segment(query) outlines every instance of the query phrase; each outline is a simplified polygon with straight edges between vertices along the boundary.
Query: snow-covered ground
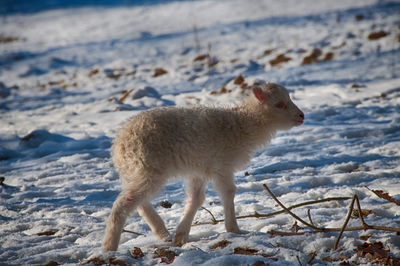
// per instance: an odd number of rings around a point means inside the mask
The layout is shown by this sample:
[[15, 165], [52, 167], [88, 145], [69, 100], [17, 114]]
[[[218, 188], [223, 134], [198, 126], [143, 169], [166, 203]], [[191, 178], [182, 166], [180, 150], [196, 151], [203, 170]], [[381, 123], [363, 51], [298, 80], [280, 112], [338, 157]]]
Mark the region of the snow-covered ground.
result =
[[[400, 202], [400, 1], [321, 1], [303, 0], [257, 1], [200, 1], [156, 2], [143, 5], [74, 6], [63, 8], [27, 13], [7, 13], [3, 5], [0, 17], [0, 176], [5, 178], [0, 190], [0, 265], [80, 264], [91, 258], [115, 257], [129, 264], [152, 265], [162, 262], [154, 254], [156, 248], [166, 247], [166, 243], [159, 243], [146, 224], [135, 212], [124, 228], [144, 235], [123, 233], [118, 253], [105, 255], [101, 249], [106, 220], [121, 186], [110, 160], [109, 148], [118, 129], [126, 119], [146, 109], [168, 105], [190, 106], [196, 104], [229, 105], [241, 100], [246, 92], [232, 81], [239, 75], [243, 75], [247, 84], [258, 78], [285, 85], [290, 91], [295, 103], [306, 113], [305, 124], [290, 131], [279, 133], [269, 146], [256, 154], [248, 166], [236, 174], [237, 194], [235, 199], [237, 216], [273, 212], [281, 209], [261, 186], [266, 183], [286, 206], [329, 197], [358, 195], [363, 209], [373, 211], [365, 219], [368, 224], [400, 228], [400, 207], [377, 196], [368, 189], [382, 190]], [[269, 230], [290, 231], [295, 219], [288, 215], [281, 214], [268, 219], [245, 218], [237, 220], [245, 235], [226, 234], [223, 223], [192, 226], [189, 242], [181, 248], [167, 247], [177, 255], [172, 265], [248, 265], [265, 263], [276, 265], [306, 264], [315, 251], [314, 264], [337, 264], [344, 261], [366, 263], [371, 261], [357, 256], [357, 246], [365, 242], [364, 237], [369, 236], [367, 243], [382, 242], [385, 249], [390, 249], [390, 256], [400, 258], [400, 237], [393, 232], [368, 230], [345, 232], [337, 251], [332, 250], [338, 233], [322, 233], [297, 236], [270, 236]], [[178, 180], [170, 183], [152, 202], [173, 233], [182, 213], [185, 199], [183, 182]], [[311, 209], [311, 215], [316, 225], [326, 227], [342, 227], [350, 200], [324, 203], [292, 210], [307, 221], [307, 209]], [[224, 218], [220, 199], [209, 184], [204, 205], [218, 219]], [[239, 247], [255, 249], [265, 257], [235, 254]], [[211, 222], [211, 215], [202, 208], [195, 217], [196, 222]], [[130, 254], [134, 247], [140, 247], [145, 256], [136, 260]], [[164, 199], [173, 204], [169, 209], [158, 205]], [[223, 240], [231, 241], [226, 247], [212, 247]], [[360, 225], [359, 219], [351, 219], [349, 226]], [[309, 65], [302, 61], [313, 53]]]

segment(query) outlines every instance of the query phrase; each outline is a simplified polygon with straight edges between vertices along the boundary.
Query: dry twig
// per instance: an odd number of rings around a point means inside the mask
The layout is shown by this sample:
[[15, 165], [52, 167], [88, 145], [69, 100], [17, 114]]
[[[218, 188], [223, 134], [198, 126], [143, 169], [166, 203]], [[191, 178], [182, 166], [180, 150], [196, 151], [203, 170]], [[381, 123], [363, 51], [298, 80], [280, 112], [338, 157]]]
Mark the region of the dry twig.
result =
[[307, 212], [308, 217], [311, 224], [315, 226], [312, 220], [310, 212], [310, 209], [308, 209]]
[[[332, 197], [324, 199], [323, 199], [304, 202], [287, 207], [287, 209], [291, 210], [297, 208], [309, 205], [313, 205], [315, 204], [333, 201], [338, 201], [351, 199], [351, 197]], [[284, 210], [274, 212], [265, 214], [259, 213], [255, 211], [254, 214], [245, 215], [241, 216], [237, 216], [236, 219], [255, 218], [268, 218], [287, 212]], [[210, 224], [214, 224], [226, 221], [223, 219], [216, 219], [211, 222], [197, 222], [194, 224], [192, 224], [192, 226], [196, 226]]]
[[[362, 216], [361, 207], [357, 195], [354, 195], [352, 201], [350, 205], [348, 214], [342, 228], [319, 228], [306, 222], [288, 210], [275, 196], [264, 183], [264, 188], [268, 191], [271, 196], [286, 212], [304, 224], [314, 229], [316, 231], [300, 232], [302, 233], [296, 232], [290, 232], [270, 231], [267, 233], [274, 234], [283, 236], [302, 235], [308, 233], [330, 232], [335, 231], [340, 231], [339, 235], [334, 246], [334, 250], [336, 250], [341, 237], [344, 231], [351, 231], [372, 229], [386, 231], [400, 232], [400, 228], [388, 227], [371, 225], [367, 225], [364, 220]], [[351, 213], [353, 212], [354, 202], [356, 202], [359, 213], [360, 220], [363, 226], [354, 227], [350, 228], [346, 228], [348, 222], [351, 217]]]
[[211, 211], [204, 207], [200, 207], [205, 210], [210, 214], [212, 218], [211, 217], [212, 221], [212, 224], [217, 224], [218, 222], [215, 217], [212, 213]]
[[132, 231], [123, 229], [122, 232], [125, 232], [133, 234], [140, 236], [141, 235], [145, 235], [143, 234]]
[[[336, 250], [338, 246], [338, 244], [343, 233], [351, 217], [351, 213], [353, 212], [353, 208], [356, 197], [356, 195], [354, 195], [353, 200], [352, 200], [350, 205], [348, 214], [344, 223], [338, 236], [333, 249]], [[362, 217], [362, 214], [360, 214], [360, 217]]]
[[322, 230], [323, 232], [323, 228], [319, 228], [309, 223], [308, 223], [293, 213], [280, 202], [276, 197], [270, 190], [267, 185], [263, 184], [264, 187], [268, 192], [273, 199], [289, 214], [293, 217], [298, 220], [305, 225], [312, 228], [316, 230]]

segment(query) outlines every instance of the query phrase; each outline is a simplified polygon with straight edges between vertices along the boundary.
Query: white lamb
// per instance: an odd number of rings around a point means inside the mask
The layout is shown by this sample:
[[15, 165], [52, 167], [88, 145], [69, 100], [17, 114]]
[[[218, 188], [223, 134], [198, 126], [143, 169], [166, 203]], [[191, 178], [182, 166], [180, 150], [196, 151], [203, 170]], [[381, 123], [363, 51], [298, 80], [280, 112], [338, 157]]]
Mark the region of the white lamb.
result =
[[262, 85], [256, 85], [252, 87], [253, 94], [239, 105], [231, 108], [215, 108], [205, 107], [183, 108], [172, 107], [158, 108], [144, 112], [130, 119], [119, 132], [112, 148], [113, 160], [122, 180], [123, 190], [115, 201], [108, 221], [103, 246], [105, 250], [117, 250], [122, 230], [128, 216], [136, 207], [155, 235], [164, 241], [173, 241], [160, 216], [155, 211], [150, 202], [152, 196], [160, 191], [170, 177], [185, 177], [187, 184], [187, 203], [182, 220], [176, 230], [174, 245], [181, 246], [187, 242], [191, 224], [196, 212], [204, 200], [206, 183], [212, 180], [222, 199], [225, 215], [225, 227], [228, 232], [240, 233], [235, 217], [234, 204], [235, 187], [234, 182], [234, 172], [246, 165], [256, 149], [268, 143], [277, 130], [286, 130], [302, 124], [304, 120], [304, 114], [291, 100], [286, 89], [278, 84], [267, 83]]

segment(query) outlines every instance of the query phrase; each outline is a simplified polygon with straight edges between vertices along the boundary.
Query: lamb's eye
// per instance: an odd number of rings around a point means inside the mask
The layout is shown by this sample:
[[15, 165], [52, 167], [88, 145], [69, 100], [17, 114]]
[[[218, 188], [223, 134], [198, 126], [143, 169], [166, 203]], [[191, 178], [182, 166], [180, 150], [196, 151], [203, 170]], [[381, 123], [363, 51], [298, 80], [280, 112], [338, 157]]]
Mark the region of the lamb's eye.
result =
[[286, 109], [287, 105], [282, 101], [281, 101], [276, 104], [275, 105], [276, 108], [281, 109]]

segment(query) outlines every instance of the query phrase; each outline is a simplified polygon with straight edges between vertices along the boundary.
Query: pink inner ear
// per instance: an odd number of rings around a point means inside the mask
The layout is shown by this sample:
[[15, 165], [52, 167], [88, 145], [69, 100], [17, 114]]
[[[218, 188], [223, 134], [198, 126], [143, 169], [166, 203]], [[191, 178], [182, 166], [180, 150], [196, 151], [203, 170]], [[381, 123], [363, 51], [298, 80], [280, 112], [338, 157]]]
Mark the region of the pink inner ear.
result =
[[266, 97], [265, 96], [265, 95], [261, 88], [257, 87], [253, 89], [253, 92], [256, 97], [260, 102], [264, 102]]

